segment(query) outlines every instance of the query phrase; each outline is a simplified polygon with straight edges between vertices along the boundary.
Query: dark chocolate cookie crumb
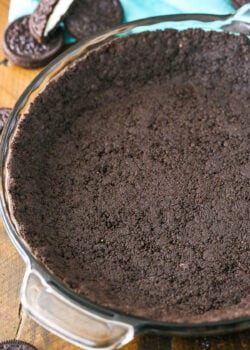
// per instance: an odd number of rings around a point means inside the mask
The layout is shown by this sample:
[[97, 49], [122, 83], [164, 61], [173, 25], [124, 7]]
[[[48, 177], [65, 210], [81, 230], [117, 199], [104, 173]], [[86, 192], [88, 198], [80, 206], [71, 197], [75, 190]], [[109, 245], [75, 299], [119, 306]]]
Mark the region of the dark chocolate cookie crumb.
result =
[[63, 34], [61, 30], [56, 33], [48, 42], [43, 44], [39, 44], [32, 36], [29, 30], [29, 16], [24, 16], [11, 23], [6, 29], [4, 34], [3, 45], [3, 49], [7, 57], [14, 63], [20, 66], [28, 68], [36, 68], [42, 66], [46, 64], [60, 52], [62, 48], [64, 43], [64, 39]]
[[8, 65], [8, 60], [9, 59], [5, 58], [4, 59], [0, 61], [0, 65], [3, 65], [7, 67]]
[[69, 11], [64, 21], [66, 28], [72, 36], [79, 40], [85, 38], [89, 36], [105, 30], [121, 23], [123, 19], [123, 10], [119, 0], [86, 0], [84, 1], [80, 0], [76, 0]]
[[12, 146], [12, 159], [8, 165], [10, 180], [8, 189], [12, 202], [12, 210], [20, 227], [20, 232], [36, 255], [57, 278], [80, 295], [103, 306], [148, 319], [173, 322], [201, 322], [231, 319], [250, 315], [249, 289], [250, 175], [250, 123], [249, 114], [250, 70], [250, 46], [248, 37], [196, 30], [180, 32], [169, 30], [162, 32], [143, 33], [115, 40], [90, 53], [67, 70], [55, 81], [51, 82], [35, 101], [20, 124]]

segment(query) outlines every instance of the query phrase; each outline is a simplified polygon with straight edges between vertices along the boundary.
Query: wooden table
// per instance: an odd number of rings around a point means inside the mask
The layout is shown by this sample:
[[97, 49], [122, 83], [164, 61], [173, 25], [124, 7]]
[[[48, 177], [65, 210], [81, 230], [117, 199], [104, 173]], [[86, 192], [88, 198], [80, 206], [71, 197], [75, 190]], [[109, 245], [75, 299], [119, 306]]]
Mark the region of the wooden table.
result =
[[[19, 291], [25, 268], [24, 263], [17, 253], [7, 236], [1, 221], [0, 224], [0, 340], [7, 339], [19, 339], [27, 341], [33, 344], [40, 350], [75, 350], [79, 348], [73, 346], [48, 332], [39, 326], [28, 317], [22, 309], [19, 299]], [[243, 332], [221, 337], [193, 338], [188, 339], [176, 337], [171, 338], [167, 337], [151, 336], [147, 335], [136, 339], [128, 345], [122, 348], [125, 350], [195, 350], [250, 350], [250, 331]], [[0, 50], [0, 107], [12, 107], [18, 97], [27, 85], [35, 76], [40, 70], [31, 70], [23, 69], [7, 62], [1, 49]], [[3, 30], [7, 22], [9, 0], [0, 0], [0, 35], [2, 38]]]

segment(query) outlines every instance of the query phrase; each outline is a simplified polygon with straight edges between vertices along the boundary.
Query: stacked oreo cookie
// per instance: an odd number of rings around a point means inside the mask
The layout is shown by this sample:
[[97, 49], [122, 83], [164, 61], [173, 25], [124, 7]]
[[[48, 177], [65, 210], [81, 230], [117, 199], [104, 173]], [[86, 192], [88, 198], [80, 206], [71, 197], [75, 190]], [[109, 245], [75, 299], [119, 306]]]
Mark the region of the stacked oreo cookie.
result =
[[23, 341], [17, 340], [13, 339], [15, 340], [9, 340], [1, 342], [0, 343], [0, 350], [37, 350], [34, 346], [28, 343]]
[[64, 20], [65, 26], [71, 35], [72, 35], [78, 40], [106, 29], [122, 22], [123, 18], [123, 10], [118, 0], [105, 0], [101, 1], [97, 0], [41, 0], [34, 12], [29, 16], [24, 16], [11, 23], [5, 30], [3, 41], [3, 48], [5, 53], [9, 60], [18, 65], [28, 68], [36, 68], [45, 65], [59, 53], [64, 48], [64, 35], [62, 27], [59, 24]]

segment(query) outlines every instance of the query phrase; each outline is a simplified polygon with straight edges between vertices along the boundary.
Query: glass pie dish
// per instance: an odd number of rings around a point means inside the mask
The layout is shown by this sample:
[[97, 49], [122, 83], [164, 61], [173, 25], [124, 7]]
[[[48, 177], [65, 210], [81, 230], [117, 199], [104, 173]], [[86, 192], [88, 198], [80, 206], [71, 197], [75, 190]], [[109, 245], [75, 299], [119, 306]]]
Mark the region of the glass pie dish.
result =
[[237, 32], [250, 33], [249, 24], [250, 6], [244, 6], [236, 14], [223, 16], [211, 15], [176, 15], [150, 18], [122, 25], [89, 40], [78, 43], [60, 56], [50, 64], [39, 74], [22, 95], [15, 106], [10, 119], [2, 137], [0, 154], [1, 170], [1, 212], [5, 227], [11, 240], [26, 263], [26, 271], [21, 290], [21, 301], [24, 308], [33, 319], [44, 327], [76, 345], [88, 349], [115, 349], [127, 343], [139, 334], [150, 332], [172, 335], [204, 335], [221, 333], [244, 329], [250, 327], [250, 317], [214, 322], [190, 323], [178, 323], [156, 322], [110, 310], [84, 299], [58, 281], [32, 253], [26, 242], [19, 234], [15, 220], [11, 213], [9, 199], [6, 189], [7, 170], [6, 165], [9, 156], [11, 139], [16, 130], [20, 116], [26, 113], [32, 103], [40, 92], [44, 90], [47, 84], [63, 72], [66, 67], [76, 60], [107, 42], [114, 40], [119, 36], [124, 36], [147, 30], [164, 29], [170, 26], [172, 22], [177, 21], [183, 25], [181, 29], [190, 28], [189, 20], [197, 21], [196, 26], [200, 26], [199, 22], [208, 22], [203, 28], [209, 30], [212, 22], [213, 29]]

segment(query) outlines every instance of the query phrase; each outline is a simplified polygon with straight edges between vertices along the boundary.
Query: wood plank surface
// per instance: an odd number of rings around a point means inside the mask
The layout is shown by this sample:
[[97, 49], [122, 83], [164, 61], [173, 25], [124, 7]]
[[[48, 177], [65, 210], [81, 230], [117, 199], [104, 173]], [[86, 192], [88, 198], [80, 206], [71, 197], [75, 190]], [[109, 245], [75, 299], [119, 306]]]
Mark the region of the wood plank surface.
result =
[[[25, 268], [24, 264], [6, 234], [1, 221], [0, 224], [0, 340], [16, 338], [27, 341], [33, 344], [40, 350], [74, 350], [79, 349], [45, 330], [29, 318], [22, 309], [19, 298], [19, 291]], [[250, 350], [250, 331], [238, 333], [222, 337], [214, 337], [198, 338], [162, 337], [154, 335], [145, 335], [135, 340], [123, 348], [123, 350], [229, 350]], [[18, 67], [6, 61], [2, 51], [0, 48], [0, 107], [13, 107], [18, 97], [33, 78], [35, 77], [39, 70], [29, 70]], [[2, 38], [4, 28], [7, 23], [9, 0], [0, 0], [0, 37]]]

